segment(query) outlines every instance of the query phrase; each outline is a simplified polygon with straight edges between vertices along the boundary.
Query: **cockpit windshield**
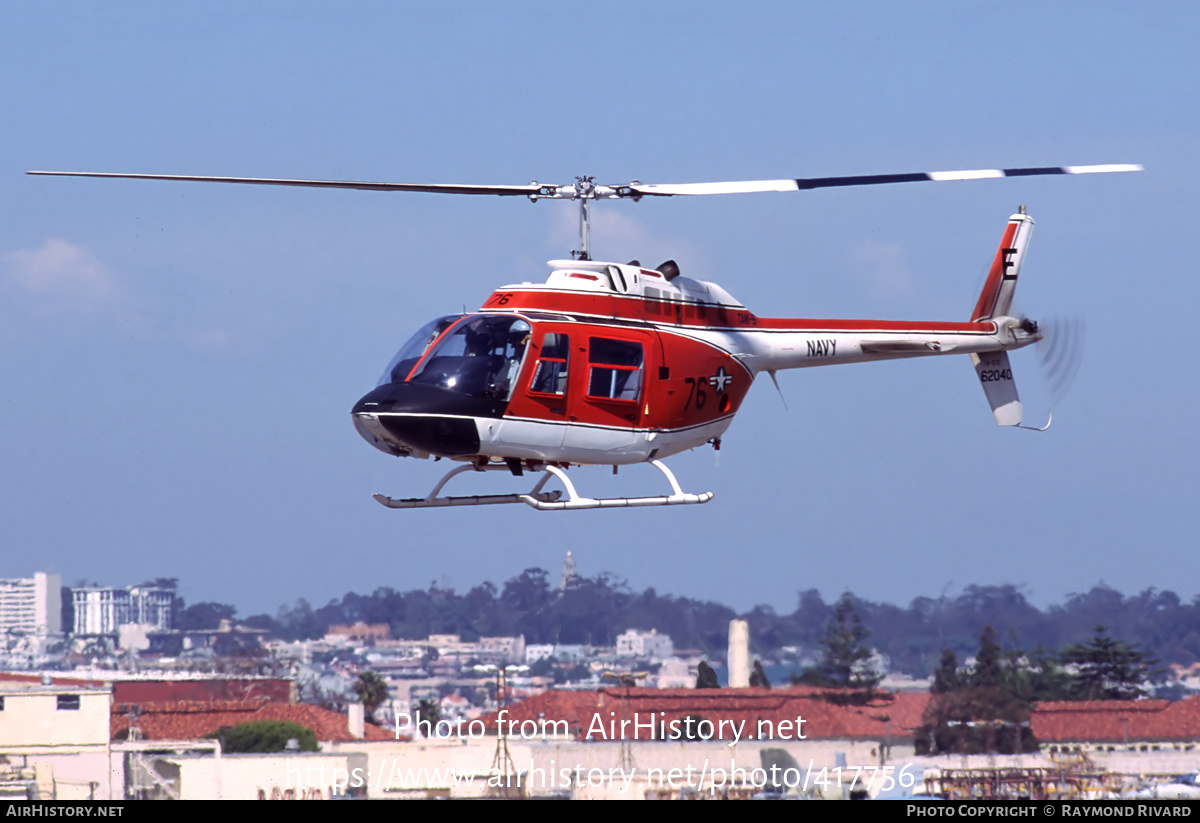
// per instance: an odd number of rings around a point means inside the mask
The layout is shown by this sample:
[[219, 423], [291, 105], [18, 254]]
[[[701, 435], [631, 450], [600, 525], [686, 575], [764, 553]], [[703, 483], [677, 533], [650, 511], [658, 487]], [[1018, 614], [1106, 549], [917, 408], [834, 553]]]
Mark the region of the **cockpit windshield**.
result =
[[438, 336], [455, 322], [461, 319], [464, 315], [459, 314], [440, 317], [428, 323], [411, 336], [392, 359], [375, 387], [391, 383], [404, 382], [421, 357]]
[[451, 328], [424, 357], [410, 382], [436, 386], [467, 395], [506, 401], [515, 383], [531, 333], [530, 323], [523, 318], [510, 315], [483, 314], [464, 317]]

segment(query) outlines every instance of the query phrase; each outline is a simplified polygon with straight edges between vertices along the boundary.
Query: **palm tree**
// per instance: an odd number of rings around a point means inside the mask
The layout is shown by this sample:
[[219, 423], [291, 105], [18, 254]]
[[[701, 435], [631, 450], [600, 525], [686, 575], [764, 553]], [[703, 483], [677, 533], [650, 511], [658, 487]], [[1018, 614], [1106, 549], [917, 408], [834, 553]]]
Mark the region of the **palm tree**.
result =
[[379, 674], [373, 671], [367, 671], [360, 673], [354, 685], [354, 691], [364, 706], [365, 713], [368, 719], [373, 721], [373, 716], [376, 709], [389, 698], [389, 688], [387, 684]]

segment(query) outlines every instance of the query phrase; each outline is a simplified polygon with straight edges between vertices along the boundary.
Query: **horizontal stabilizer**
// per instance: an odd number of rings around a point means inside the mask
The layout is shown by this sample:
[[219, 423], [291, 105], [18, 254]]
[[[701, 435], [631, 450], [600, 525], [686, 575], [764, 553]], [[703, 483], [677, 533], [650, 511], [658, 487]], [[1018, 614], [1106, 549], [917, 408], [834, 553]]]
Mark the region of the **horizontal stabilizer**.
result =
[[1023, 419], [1023, 410], [1018, 395], [1007, 351], [971, 355], [978, 376], [998, 426], [1019, 426]]

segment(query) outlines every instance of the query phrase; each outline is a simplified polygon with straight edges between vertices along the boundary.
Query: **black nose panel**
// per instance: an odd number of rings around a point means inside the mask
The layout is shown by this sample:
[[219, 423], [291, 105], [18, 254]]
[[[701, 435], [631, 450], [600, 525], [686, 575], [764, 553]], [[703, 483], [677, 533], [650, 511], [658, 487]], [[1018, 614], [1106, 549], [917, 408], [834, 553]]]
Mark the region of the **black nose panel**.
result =
[[416, 448], [436, 455], [455, 456], [478, 454], [480, 441], [474, 418], [441, 417], [426, 415], [411, 416], [407, 415], [381, 415], [380, 421], [384, 428], [402, 441]]
[[391, 435], [410, 447], [436, 455], [453, 456], [477, 454], [481, 445], [474, 417], [500, 418], [506, 403], [489, 398], [469, 396], [434, 386], [409, 383], [394, 383], [378, 387], [355, 403], [352, 413], [376, 414], [378, 421]]

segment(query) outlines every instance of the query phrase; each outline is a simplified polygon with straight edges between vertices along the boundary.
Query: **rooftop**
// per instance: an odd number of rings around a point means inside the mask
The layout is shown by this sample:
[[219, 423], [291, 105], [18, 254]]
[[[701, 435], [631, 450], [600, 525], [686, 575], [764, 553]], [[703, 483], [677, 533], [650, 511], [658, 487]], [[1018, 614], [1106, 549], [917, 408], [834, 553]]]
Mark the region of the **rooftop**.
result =
[[[693, 714], [715, 722], [727, 720], [749, 732], [760, 728], [759, 720], [771, 723], [766, 729], [780, 739], [798, 739], [795, 721], [802, 716], [804, 740], [867, 739], [912, 740], [922, 723], [922, 717], [930, 698], [929, 692], [880, 692], [866, 705], [843, 705], [821, 698], [822, 689], [801, 686], [779, 689], [670, 689], [624, 688], [616, 686], [589, 691], [555, 690], [509, 705], [507, 719], [519, 724], [523, 721], [567, 722], [571, 737], [581, 740], [606, 738], [587, 733], [616, 720], [653, 717], [669, 724]], [[1076, 743], [1188, 743], [1200, 740], [1200, 695], [1173, 702], [1163, 700], [1051, 702], [1036, 703], [1029, 722], [1035, 735], [1043, 744]], [[497, 714], [493, 712], [480, 718], [495, 731]]]
[[1122, 743], [1129, 741], [1148, 742], [1188, 742], [1200, 739], [1200, 697], [1189, 697], [1176, 702], [1162, 700], [1050, 702], [1036, 704], [1031, 717], [1031, 727], [1036, 737], [1043, 743], [1070, 742], [1080, 741]]
[[[272, 720], [298, 723], [313, 730], [319, 741], [347, 742], [358, 739], [350, 734], [347, 715], [308, 704], [288, 704], [259, 699], [244, 701], [172, 701], [137, 704], [136, 723], [140, 740], [186, 740], [202, 738], [221, 729], [250, 721]], [[135, 721], [131, 705], [114, 703], [110, 724], [112, 739], [126, 739], [131, 725]], [[367, 722], [364, 728], [364, 741], [395, 740], [394, 734]]]
[[[611, 719], [654, 717], [668, 724], [695, 714], [712, 721], [727, 720], [747, 730], [769, 729], [773, 738], [796, 739], [801, 731], [806, 739], [912, 739], [930, 696], [926, 693], [879, 693], [866, 705], [838, 705], [819, 696], [828, 690], [799, 686], [781, 689], [660, 689], [609, 687], [593, 691], [552, 690], [510, 706], [505, 720], [566, 721], [572, 736], [585, 741], [597, 718], [607, 728]], [[491, 713], [482, 718], [494, 730], [497, 714]], [[804, 720], [802, 729], [795, 728], [798, 717]], [[769, 727], [759, 726], [760, 722], [770, 723]]]

